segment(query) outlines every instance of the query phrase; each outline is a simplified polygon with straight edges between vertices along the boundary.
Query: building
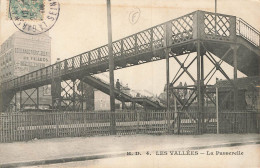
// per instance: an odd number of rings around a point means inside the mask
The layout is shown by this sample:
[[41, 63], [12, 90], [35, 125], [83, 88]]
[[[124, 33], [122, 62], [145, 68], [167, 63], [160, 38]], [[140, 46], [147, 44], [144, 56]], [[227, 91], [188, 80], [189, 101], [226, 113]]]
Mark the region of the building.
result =
[[[94, 90], [94, 110], [97, 111], [110, 110], [110, 96], [106, 94], [99, 90], [95, 89]], [[115, 100], [115, 105], [116, 109], [121, 109], [119, 108], [123, 105], [122, 104], [120, 101], [116, 100]]]
[[[19, 31], [12, 35], [1, 45], [0, 56], [0, 70], [1, 68], [0, 77], [0, 83], [17, 77], [47, 66], [51, 64], [51, 38], [48, 33], [44, 33], [39, 35], [29, 35]], [[36, 97], [36, 93], [33, 93], [35, 89], [31, 89], [26, 91], [27, 92], [22, 94], [22, 104], [18, 103], [18, 109], [35, 108]], [[39, 108], [45, 108], [51, 103], [50, 86], [44, 86], [39, 88], [40, 103], [41, 103]], [[27, 99], [30, 94], [32, 99]], [[17, 94], [18, 100], [21, 94]]]
[[[238, 88], [237, 107], [238, 110], [260, 110], [259, 102], [260, 102], [260, 91], [259, 87], [260, 83], [260, 77], [258, 76], [251, 76], [253, 77], [238, 78], [235, 83], [232, 79], [232, 81], [237, 87]], [[220, 80], [216, 83], [219, 88], [219, 108], [223, 110], [232, 110], [234, 106], [234, 98], [233, 87], [230, 82], [231, 81], [225, 80]]]

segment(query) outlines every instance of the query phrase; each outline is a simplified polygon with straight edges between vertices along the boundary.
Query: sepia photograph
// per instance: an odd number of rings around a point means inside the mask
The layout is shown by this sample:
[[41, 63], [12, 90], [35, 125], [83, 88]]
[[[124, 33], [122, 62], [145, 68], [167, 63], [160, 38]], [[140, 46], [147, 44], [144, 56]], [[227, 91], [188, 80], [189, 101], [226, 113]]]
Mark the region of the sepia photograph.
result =
[[82, 0], [0, 0], [0, 168], [147, 168], [227, 168], [260, 168], [260, 0]]

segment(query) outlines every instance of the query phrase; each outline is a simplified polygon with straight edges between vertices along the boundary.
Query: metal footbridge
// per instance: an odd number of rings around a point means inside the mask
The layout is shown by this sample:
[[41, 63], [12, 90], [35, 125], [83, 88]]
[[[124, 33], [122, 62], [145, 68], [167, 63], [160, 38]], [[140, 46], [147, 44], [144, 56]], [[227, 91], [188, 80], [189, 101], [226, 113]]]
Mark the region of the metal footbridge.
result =
[[[195, 93], [199, 100], [199, 107], [203, 106], [204, 94], [204, 89], [207, 85], [206, 78], [212, 76], [204, 74], [203, 58], [207, 58], [214, 65], [215, 71], [220, 71], [226, 78], [232, 82], [227, 75], [225, 71], [221, 66], [221, 62], [214, 59], [213, 55], [218, 57], [223, 61], [234, 67], [234, 79], [236, 79], [238, 70], [248, 76], [259, 76], [260, 38], [260, 32], [251, 26], [245, 21], [235, 16], [228, 15], [203, 11], [197, 11], [149, 28], [140, 32], [118, 40], [112, 43], [115, 69], [125, 68], [154, 61], [173, 57], [180, 66], [182, 73], [177, 78], [186, 73], [193, 80], [196, 85], [196, 91]], [[109, 69], [108, 58], [108, 45], [105, 45], [83, 53], [49, 66], [5, 82], [1, 83], [1, 110], [4, 111], [8, 108], [9, 103], [15, 94], [17, 92], [54, 83], [54, 81], [77, 80], [83, 80], [88, 83], [94, 82], [87, 76], [100, 73], [105, 72]], [[185, 64], [179, 60], [178, 56], [186, 55], [191, 53], [197, 53], [197, 55], [190, 64]], [[188, 69], [193, 62], [197, 62], [197, 76], [193, 78]]]

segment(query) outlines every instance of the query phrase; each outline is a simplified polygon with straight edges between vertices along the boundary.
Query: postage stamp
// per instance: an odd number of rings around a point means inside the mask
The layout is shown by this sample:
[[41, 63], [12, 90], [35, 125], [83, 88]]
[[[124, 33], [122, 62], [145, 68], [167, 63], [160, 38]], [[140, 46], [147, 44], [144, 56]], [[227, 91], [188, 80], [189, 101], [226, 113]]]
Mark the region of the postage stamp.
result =
[[[43, 20], [44, 14], [44, 0], [16, 0], [18, 1], [11, 0], [9, 6], [12, 10], [12, 12], [11, 14], [15, 17], [19, 18], [23, 18], [25, 20]], [[11, 16], [12, 15], [8, 15], [10, 19]]]
[[56, 0], [9, 0], [9, 17], [13, 22], [16, 27], [21, 31], [27, 34], [35, 35], [36, 34], [40, 34], [47, 31], [53, 27], [57, 20], [59, 16], [60, 6], [58, 1]]

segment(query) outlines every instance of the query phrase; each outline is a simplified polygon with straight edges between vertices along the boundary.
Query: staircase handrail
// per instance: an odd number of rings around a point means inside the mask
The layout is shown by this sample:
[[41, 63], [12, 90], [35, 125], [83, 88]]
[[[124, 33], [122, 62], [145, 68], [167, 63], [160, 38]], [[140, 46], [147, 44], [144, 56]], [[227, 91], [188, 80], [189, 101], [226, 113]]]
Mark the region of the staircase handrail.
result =
[[242, 37], [247, 40], [254, 45], [258, 47], [260, 46], [260, 32], [255, 28], [248, 23], [244, 20], [241, 18], [237, 18], [236, 23], [236, 34]]

